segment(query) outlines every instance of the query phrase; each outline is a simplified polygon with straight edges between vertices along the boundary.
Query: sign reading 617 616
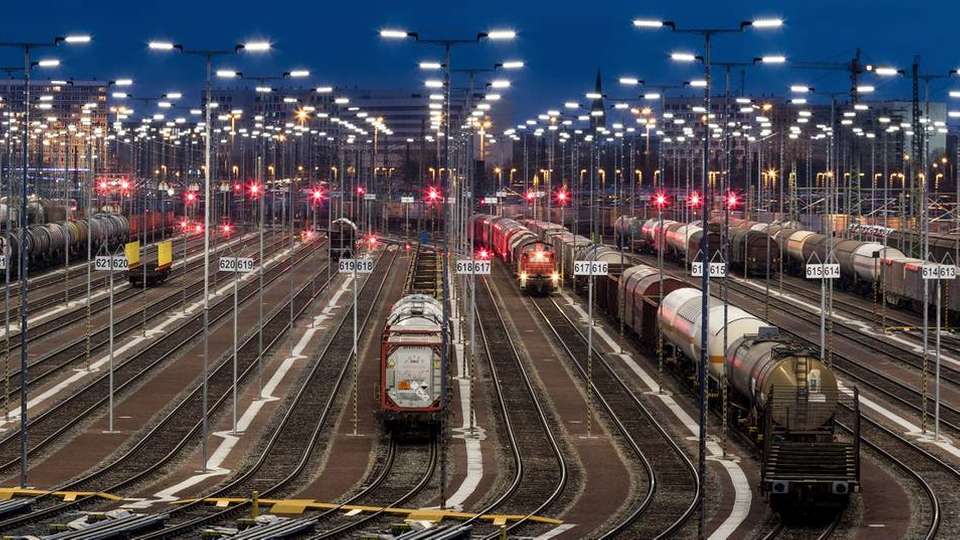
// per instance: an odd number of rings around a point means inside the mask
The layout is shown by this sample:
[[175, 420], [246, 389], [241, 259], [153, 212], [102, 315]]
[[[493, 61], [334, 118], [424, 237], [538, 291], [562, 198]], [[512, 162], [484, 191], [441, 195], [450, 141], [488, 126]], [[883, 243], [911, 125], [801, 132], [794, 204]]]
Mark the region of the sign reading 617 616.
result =
[[592, 275], [597, 276], [603, 276], [608, 274], [609, 267], [608, 262], [600, 261], [590, 261], [582, 260], [580, 261], [574, 261], [574, 275], [579, 276], [588, 276]]

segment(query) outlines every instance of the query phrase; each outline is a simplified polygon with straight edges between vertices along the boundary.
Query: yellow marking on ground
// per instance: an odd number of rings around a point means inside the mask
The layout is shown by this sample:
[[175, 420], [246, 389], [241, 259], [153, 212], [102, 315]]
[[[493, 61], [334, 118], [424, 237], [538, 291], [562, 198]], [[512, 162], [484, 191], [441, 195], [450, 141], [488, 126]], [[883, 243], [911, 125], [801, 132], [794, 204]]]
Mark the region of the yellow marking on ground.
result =
[[84, 491], [50, 491], [37, 489], [14, 487], [0, 487], [0, 500], [9, 500], [15, 497], [31, 497], [50, 496], [59, 497], [66, 502], [70, 502], [82, 498], [94, 496], [103, 499], [111, 501], [120, 501], [124, 498], [117, 496], [102, 492]]
[[[307, 511], [340, 510], [351, 513], [384, 513], [401, 516], [408, 521], [428, 521], [437, 523], [446, 519], [461, 520], [478, 519], [490, 522], [495, 525], [502, 525], [526, 518], [533, 522], [554, 525], [562, 524], [562, 520], [541, 516], [529, 516], [518, 514], [487, 514], [479, 515], [474, 513], [435, 509], [414, 509], [376, 506], [354, 505], [342, 505], [317, 501], [310, 499], [261, 499], [257, 499], [260, 505], [271, 507], [270, 512], [276, 514], [301, 514]], [[249, 498], [220, 497], [199, 500], [204, 503], [220, 507], [252, 503]], [[187, 504], [197, 502], [198, 499], [181, 499], [171, 504]]]

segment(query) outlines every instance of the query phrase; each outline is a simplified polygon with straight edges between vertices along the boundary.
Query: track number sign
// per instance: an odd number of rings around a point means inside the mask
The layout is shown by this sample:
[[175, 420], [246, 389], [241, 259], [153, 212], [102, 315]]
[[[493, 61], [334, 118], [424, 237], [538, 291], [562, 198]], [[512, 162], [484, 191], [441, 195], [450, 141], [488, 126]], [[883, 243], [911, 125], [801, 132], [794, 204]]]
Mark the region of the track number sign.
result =
[[923, 280], [924, 279], [946, 279], [951, 280], [957, 278], [957, 267], [953, 265], [939, 264], [924, 264], [921, 270]]
[[364, 200], [367, 201], [375, 201], [377, 198], [377, 194], [373, 193], [366, 193], [364, 196]]
[[129, 269], [128, 259], [124, 256], [96, 256], [95, 261], [95, 271], [125, 271]]
[[[709, 278], [722, 278], [726, 276], [726, 265], [722, 262], [709, 262]], [[694, 277], [703, 277], [703, 263], [699, 261], [691, 262], [691, 275]]]
[[338, 265], [339, 273], [353, 273], [353, 272], [366, 274], [367, 273], [372, 273], [374, 266], [374, 260], [367, 258], [361, 259], [340, 259]]
[[489, 275], [491, 272], [491, 262], [483, 260], [475, 260], [463, 259], [456, 262], [456, 274], [477, 275]]
[[483, 199], [484, 204], [489, 205], [496, 205], [498, 202], [498, 198], [494, 196], [492, 197], [488, 196]]
[[0, 255], [0, 270], [6, 270], [7, 268], [7, 256], [5, 255]]
[[588, 276], [592, 275], [596, 276], [598, 275], [603, 276], [608, 274], [608, 263], [601, 261], [574, 261], [574, 275], [579, 276]]
[[246, 273], [254, 271], [255, 266], [253, 258], [241, 257], [219, 257], [219, 271], [228, 272], [235, 272]]
[[402, 196], [400, 197], [402, 205], [403, 204], [410, 204], [414, 203], [414, 197], [412, 196]]
[[840, 278], [840, 265], [836, 263], [829, 263], [827, 264], [807, 264], [805, 268], [805, 277], [808, 279], [836, 279]]

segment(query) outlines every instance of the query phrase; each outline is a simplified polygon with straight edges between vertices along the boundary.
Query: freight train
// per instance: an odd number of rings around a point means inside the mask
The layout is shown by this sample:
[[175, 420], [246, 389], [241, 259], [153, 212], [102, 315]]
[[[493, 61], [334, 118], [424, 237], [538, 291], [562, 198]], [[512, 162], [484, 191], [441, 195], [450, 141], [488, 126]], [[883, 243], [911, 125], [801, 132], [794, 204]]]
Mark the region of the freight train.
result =
[[[781, 270], [802, 277], [807, 263], [834, 261], [839, 264], [841, 273], [838, 284], [841, 288], [869, 296], [881, 291], [887, 304], [918, 312], [922, 310], [924, 290], [922, 275], [923, 260], [906, 256], [901, 250], [873, 239], [863, 240], [834, 239], [832, 249], [828, 255], [827, 236], [800, 227], [796, 222], [763, 223], [733, 219], [730, 228], [729, 258], [732, 268], [753, 275], [773, 274]], [[688, 237], [686, 252], [682, 249], [683, 224], [664, 219], [662, 233], [657, 219], [644, 220], [626, 217], [615, 222], [615, 237], [618, 245], [640, 252], [658, 252], [660, 239], [664, 238], [664, 256], [681, 262], [699, 252], [699, 237]], [[943, 306], [949, 321], [960, 321], [960, 280], [941, 281]], [[715, 254], [720, 245], [719, 223], [711, 223], [709, 228], [717, 227], [717, 237], [710, 237], [711, 252]], [[939, 238], [941, 249], [948, 250], [951, 239]], [[930, 305], [934, 305], [935, 293], [930, 288]], [[686, 227], [691, 227], [700, 228], [696, 222]]]
[[[728, 306], [725, 318], [723, 304], [711, 297], [708, 307], [709, 333], [707, 337], [708, 392], [716, 396], [721, 379], [728, 381], [730, 393], [727, 422], [750, 440], [759, 451], [761, 458], [760, 487], [775, 511], [785, 514], [809, 512], [813, 509], [841, 509], [860, 486], [859, 437], [847, 441], [838, 437], [835, 416], [841, 399], [850, 399], [857, 410], [856, 392], [851, 399], [840, 392], [836, 376], [817, 356], [815, 351], [782, 335], [776, 327], [736, 307]], [[596, 300], [602, 309], [618, 321], [648, 349], [653, 350], [663, 341], [669, 363], [685, 380], [695, 380], [701, 351], [701, 291], [676, 278], [661, 275], [656, 268], [642, 264], [627, 266], [597, 280]], [[581, 252], [590, 249], [590, 245], [580, 248]]]
[[475, 249], [487, 249], [500, 258], [514, 271], [521, 289], [531, 294], [545, 295], [558, 289], [560, 277], [557, 265], [555, 248], [547, 240], [555, 231], [538, 230], [539, 234], [535, 233], [525, 225], [512, 219], [481, 214], [472, 216], [470, 225]]
[[[72, 260], [86, 258], [88, 238], [91, 242], [91, 252], [96, 255], [102, 248], [113, 250], [142, 233], [141, 216], [134, 216], [129, 220], [125, 216], [114, 214], [96, 214], [89, 220], [85, 219], [29, 225], [26, 231], [26, 248], [29, 270], [35, 270], [63, 263], [68, 250]], [[0, 235], [0, 245], [11, 264], [11, 270], [16, 269], [19, 259], [21, 239], [19, 228]], [[145, 225], [148, 234], [162, 230], [172, 230], [175, 220], [172, 211], [168, 213], [161, 220], [159, 212], [148, 219]]]
[[406, 433], [419, 430], [436, 430], [443, 409], [442, 396], [441, 363], [444, 356], [451, 359], [449, 339], [447, 354], [443, 354], [442, 278], [440, 259], [436, 252], [418, 245], [412, 256], [403, 295], [391, 308], [381, 335], [380, 358], [380, 380], [377, 393], [379, 402], [378, 413], [387, 430], [402, 430]]

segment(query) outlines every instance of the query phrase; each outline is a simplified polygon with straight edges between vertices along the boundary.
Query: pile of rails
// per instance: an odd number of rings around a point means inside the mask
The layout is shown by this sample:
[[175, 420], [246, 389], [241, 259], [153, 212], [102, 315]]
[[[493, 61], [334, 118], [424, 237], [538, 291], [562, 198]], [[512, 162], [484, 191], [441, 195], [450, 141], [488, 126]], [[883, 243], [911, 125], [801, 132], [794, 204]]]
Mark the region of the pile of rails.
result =
[[[841, 394], [834, 372], [809, 348], [786, 337], [773, 325], [731, 305], [725, 308], [719, 300], [710, 297], [708, 304], [709, 335], [706, 340], [708, 393], [716, 395], [723, 380], [729, 382], [730, 395], [727, 422], [748, 438], [761, 453], [761, 490], [770, 496], [770, 504], [777, 512], [803, 512], [813, 508], [846, 506], [851, 493], [860, 489], [859, 436], [850, 441], [839, 438], [835, 416], [842, 400], [851, 400], [856, 408], [856, 394], [850, 397]], [[702, 292], [681, 280], [664, 275], [654, 267], [641, 264], [622, 267], [610, 266], [610, 274], [595, 279], [597, 304], [615, 320], [620, 320], [647, 350], [656, 351], [663, 342], [668, 362], [683, 380], [696, 381], [701, 350]], [[569, 256], [578, 259], [605, 248], [581, 238]], [[686, 256], [690, 256], [690, 243], [699, 226], [694, 225], [675, 235], [675, 248], [687, 246]], [[566, 233], [548, 225], [537, 226], [545, 237], [561, 238]], [[749, 247], [751, 234], [741, 236]], [[664, 233], [649, 238], [667, 238]], [[676, 223], [673, 232], [684, 226]]]
[[[872, 240], [834, 239], [832, 249], [828, 250], [828, 239], [826, 235], [803, 229], [798, 222], [763, 223], [731, 218], [728, 258], [732, 268], [748, 275], [772, 275], [781, 270], [803, 277], [807, 263], [837, 262], [840, 267], [839, 287], [861, 294], [869, 295], [882, 291], [884, 300], [889, 304], [918, 312], [922, 310], [924, 294], [923, 260], [906, 256], [900, 249]], [[614, 224], [617, 245], [638, 252], [656, 253], [663, 249], [665, 257], [680, 262], [703, 260], [699, 248], [703, 230], [698, 220], [689, 224], [668, 220], [622, 217]], [[944, 309], [950, 320], [960, 320], [960, 280], [948, 280], [941, 283]], [[710, 253], [709, 260], [721, 261], [720, 223], [711, 222], [708, 226]], [[929, 288], [930, 305], [934, 304], [933, 286]]]

